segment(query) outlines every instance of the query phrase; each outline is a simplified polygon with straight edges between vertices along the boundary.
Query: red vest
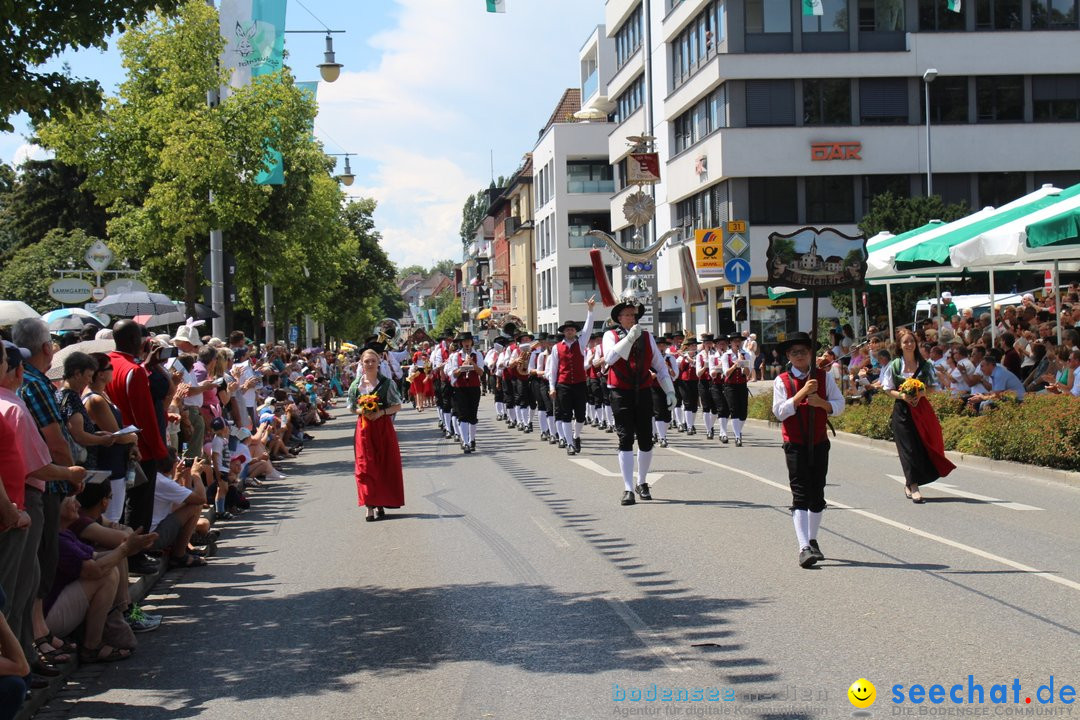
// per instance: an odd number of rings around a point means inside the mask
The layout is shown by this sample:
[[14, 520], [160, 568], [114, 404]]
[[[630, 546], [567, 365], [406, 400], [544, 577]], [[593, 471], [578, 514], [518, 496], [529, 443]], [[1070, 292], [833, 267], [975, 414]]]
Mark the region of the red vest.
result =
[[[609, 387], [624, 390], [651, 388], [654, 382], [650, 371], [653, 359], [652, 352], [652, 345], [648, 331], [642, 331], [640, 339], [634, 345], [627, 360], [620, 358], [609, 367], [607, 381]], [[617, 340], [621, 340], [623, 336], [616, 330], [608, 331], [614, 333]]]
[[576, 340], [567, 345], [565, 340], [555, 344], [558, 361], [557, 383], [569, 385], [584, 383], [586, 378], [584, 363], [584, 356], [580, 348], [580, 343]]
[[[827, 421], [828, 415], [827, 410], [809, 407], [805, 399], [796, 407], [796, 413], [782, 422], [782, 436], [784, 441], [799, 445], [806, 444], [807, 425], [812, 422], [812, 443], [818, 444], [827, 440]], [[784, 372], [779, 376], [790, 398], [802, 389], [810, 375], [800, 379], [795, 377], [789, 372]], [[815, 368], [813, 376], [818, 382], [818, 395], [827, 400], [826, 385], [826, 373], [822, 370]]]
[[686, 382], [688, 382], [696, 379], [695, 370], [695, 366], [693, 361], [684, 357], [680, 357], [679, 362], [679, 380]]
[[[460, 388], [467, 387], [479, 387], [481, 383], [480, 378], [480, 372], [477, 368], [471, 372], [455, 375], [454, 386]], [[459, 368], [463, 365], [466, 355], [464, 351], [457, 352], [457, 364]], [[475, 351], [472, 352], [475, 362]]]
[[[507, 362], [504, 367], [504, 378], [511, 379], [516, 379], [522, 377], [517, 371], [516, 365]], [[506, 350], [508, 360], [517, 351], [519, 347], [517, 343], [511, 343]]]
[[[725, 383], [732, 384], [745, 384], [748, 382], [748, 378], [741, 367], [736, 367], [728, 377]], [[731, 350], [727, 351], [727, 353], [732, 364], [734, 364], [742, 359], [741, 354]]]
[[593, 364], [593, 355], [596, 351], [596, 348], [601, 346], [598, 345], [588, 349], [590, 356], [589, 363], [585, 366], [586, 376], [590, 380], [599, 378], [597, 369]]

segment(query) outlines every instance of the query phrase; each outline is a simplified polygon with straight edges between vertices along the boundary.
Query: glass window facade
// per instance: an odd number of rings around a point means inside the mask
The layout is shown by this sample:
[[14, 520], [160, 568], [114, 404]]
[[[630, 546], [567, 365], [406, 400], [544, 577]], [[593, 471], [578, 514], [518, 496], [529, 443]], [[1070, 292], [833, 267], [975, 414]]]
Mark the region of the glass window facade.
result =
[[1033, 118], [1036, 122], [1075, 121], [1080, 120], [1080, 75], [1064, 75], [1060, 76], [1040, 76], [1032, 78]]
[[793, 8], [792, 3], [787, 0], [746, 0], [745, 6], [746, 20], [746, 30], [747, 34], [768, 33], [791, 33], [791, 16]]
[[858, 0], [858, 23], [860, 32], [903, 32], [906, 28], [905, 0]]
[[[948, 32], [965, 32], [965, 16], [963, 12], [955, 12], [948, 10], [947, 0], [919, 0], [918, 4], [919, 10], [919, 30], [925, 32], [943, 31]], [[966, 9], [967, 3], [962, 3], [961, 7]]]
[[716, 54], [720, 43], [724, 40], [725, 6], [724, 0], [712, 0], [688, 25], [679, 35], [672, 39], [670, 46], [672, 55], [673, 83], [676, 88], [687, 80], [698, 68]]
[[750, 222], [768, 224], [798, 224], [798, 194], [796, 177], [777, 177], [775, 178], [748, 178]]
[[727, 110], [726, 85], [721, 85], [673, 121], [674, 143], [673, 142], [674, 155], [679, 153], [695, 144], [718, 128], [727, 127]]
[[794, 80], [753, 80], [746, 82], [746, 114], [747, 126], [788, 126], [795, 125]]
[[848, 0], [822, 0], [823, 12], [822, 16], [808, 15], [802, 15], [802, 33], [835, 32], [847, 32], [849, 24], [848, 19]]
[[849, 79], [816, 79], [802, 81], [803, 89], [803, 125], [851, 125], [851, 83]]
[[568, 232], [570, 248], [583, 248], [604, 247], [603, 241], [587, 234], [592, 230], [600, 230], [610, 234], [610, 213], [581, 213], [581, 214], [568, 214]]
[[640, 49], [643, 37], [642, 14], [642, 6], [638, 5], [615, 35], [616, 58], [617, 68], [623, 67], [629, 60]]
[[[965, 77], [939, 77], [929, 84], [930, 96], [930, 114], [932, 122], [941, 124], [969, 122], [969, 79]], [[920, 117], [925, 118], [925, 91], [920, 97]]]
[[567, 161], [567, 193], [614, 193], [615, 189], [613, 167], [605, 160]]
[[975, 4], [976, 12], [976, 28], [980, 30], [1020, 30], [1022, 26], [1022, 0], [977, 0]]
[[1032, 28], [1037, 30], [1050, 29], [1078, 29], [1078, 0], [1032, 0]]
[[900, 124], [908, 124], [908, 80], [904, 78], [865, 78], [860, 80], [860, 122], [865, 125]]
[[806, 206], [806, 223], [850, 223], [855, 221], [855, 185], [853, 176], [813, 176], [805, 178]]
[[617, 97], [615, 102], [616, 108], [613, 118], [613, 122], [620, 123], [624, 121], [642, 106], [644, 98], [644, 74], [637, 77], [624, 92]]
[[1004, 122], [1022, 122], [1024, 115], [1024, 93], [1022, 76], [976, 76], [976, 99], [977, 121], [981, 123]]

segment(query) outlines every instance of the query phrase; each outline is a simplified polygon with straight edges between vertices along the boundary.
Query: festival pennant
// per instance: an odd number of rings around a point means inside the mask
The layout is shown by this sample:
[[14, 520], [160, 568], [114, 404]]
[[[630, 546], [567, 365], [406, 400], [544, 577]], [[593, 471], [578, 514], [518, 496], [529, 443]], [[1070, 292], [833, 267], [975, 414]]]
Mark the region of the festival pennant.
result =
[[822, 16], [824, 13], [823, 0], [803, 0], [802, 4], [804, 16]]
[[486, 0], [487, 12], [492, 13], [506, 13], [506, 4], [507, 0]]
[[962, 12], [961, 4], [962, 0], [947, 0], [947, 9], [954, 12], [958, 13]]

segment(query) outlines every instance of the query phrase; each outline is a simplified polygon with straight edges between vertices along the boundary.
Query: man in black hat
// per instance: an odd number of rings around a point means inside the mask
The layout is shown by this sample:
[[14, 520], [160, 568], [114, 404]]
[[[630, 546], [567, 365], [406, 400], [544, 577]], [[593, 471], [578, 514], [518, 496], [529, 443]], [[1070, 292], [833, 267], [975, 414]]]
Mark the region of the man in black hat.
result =
[[494, 339], [492, 347], [485, 356], [485, 367], [491, 379], [491, 389], [496, 412], [496, 420], [502, 420], [506, 418], [505, 396], [502, 378], [503, 369], [498, 366], [499, 357], [505, 350], [508, 339], [501, 336]]
[[652, 500], [646, 479], [652, 456], [652, 412], [653, 408], [652, 385], [658, 381], [665, 392], [665, 402], [669, 407], [674, 405], [675, 396], [673, 384], [652, 335], [642, 329], [638, 322], [645, 309], [643, 304], [624, 301], [613, 306], [611, 316], [617, 326], [605, 333], [603, 342], [604, 358], [608, 366], [607, 384], [610, 394], [615, 427], [619, 440], [619, 462], [625, 488], [621, 501], [622, 506], [635, 504], [634, 461], [633, 448], [636, 439], [638, 450], [637, 494], [644, 500]]
[[[709, 359], [710, 375], [710, 391], [713, 408], [714, 426], [719, 420], [720, 441], [725, 444], [729, 442], [728, 429], [728, 423], [730, 412], [725, 391], [726, 380], [722, 372], [721, 359], [728, 350], [729, 340], [728, 335], [722, 334], [715, 338], [715, 345]], [[713, 433], [708, 433], [708, 438], [713, 439]]]
[[747, 416], [749, 391], [747, 385], [753, 366], [753, 357], [742, 348], [743, 338], [741, 334], [735, 333], [728, 337], [730, 347], [721, 357], [721, 372], [724, 384], [723, 389], [726, 407], [732, 419], [736, 447], [742, 447], [742, 429]]
[[799, 548], [798, 562], [801, 567], [808, 568], [825, 558], [817, 543], [817, 536], [826, 502], [824, 497], [830, 445], [827, 435], [827, 416], [840, 414], [845, 407], [844, 399], [830, 373], [816, 367], [813, 354], [818, 345], [808, 334], [799, 332], [779, 344], [778, 353], [788, 359], [787, 369], [774, 380], [772, 412], [781, 423], [783, 443], [793, 500], [791, 510]]
[[463, 452], [467, 454], [475, 451], [475, 427], [477, 423], [477, 414], [481, 393], [481, 380], [484, 367], [483, 355], [473, 347], [474, 339], [471, 332], [463, 332], [454, 339], [461, 349], [451, 354], [446, 364], [446, 372], [453, 389], [453, 407], [459, 430]]
[[[715, 339], [713, 334], [703, 333], [700, 337], [702, 347], [695, 358], [695, 370], [698, 381], [699, 397], [708, 439], [714, 439], [714, 420], [715, 398], [712, 392], [712, 377], [710, 371], [710, 367], [715, 350]], [[695, 431], [692, 427], [689, 434], [694, 435]]]
[[695, 415], [699, 408], [699, 385], [696, 370], [696, 360], [698, 353], [698, 346], [696, 337], [692, 336], [685, 338], [681, 347], [682, 351], [679, 362], [678, 384], [682, 387], [683, 419], [680, 430], [688, 434], [696, 434], [695, 421]]
[[547, 385], [547, 365], [549, 361], [550, 348], [553, 339], [547, 332], [539, 332], [537, 336], [528, 362], [529, 383], [532, 396], [536, 406], [541, 433], [540, 437], [541, 441], [549, 440], [554, 445], [557, 441], [554, 416], [554, 399], [549, 395]]
[[[565, 321], [557, 330], [564, 338], [555, 344], [552, 350], [547, 373], [547, 386], [549, 397], [556, 399], [556, 422], [559, 435], [569, 455], [576, 455], [581, 449], [581, 432], [586, 418], [587, 382], [585, 363], [585, 353], [589, 340], [588, 334], [577, 335], [582, 328], [592, 329], [595, 296], [587, 300], [587, 316], [581, 328], [572, 321]], [[571, 424], [573, 418], [574, 424], [571, 430]]]
[[450, 385], [444, 371], [444, 367], [450, 352], [450, 340], [452, 336], [445, 331], [439, 337], [430, 354], [431, 372], [434, 394], [434, 400], [439, 429], [443, 431], [447, 438], [452, 437], [452, 424], [449, 416], [445, 413], [443, 399], [445, 386]]
[[[653, 435], [655, 440], [661, 447], [668, 448], [667, 430], [672, 418], [673, 407], [667, 406], [665, 390], [655, 381], [652, 387], [653, 413]], [[670, 340], [667, 336], [655, 339], [657, 346], [670, 377], [675, 377], [672, 373], [672, 367], [668, 359], [671, 357], [669, 353]], [[674, 381], [671, 386], [674, 392]]]
[[602, 354], [602, 347], [600, 343], [603, 334], [594, 332], [589, 337], [584, 358], [584, 363], [586, 374], [587, 401], [586, 408], [586, 420], [592, 427], [600, 427], [603, 409], [600, 374], [593, 362], [595, 356]]
[[514, 393], [516, 404], [516, 426], [521, 432], [529, 433], [533, 432], [532, 417], [532, 411], [536, 405], [531, 388], [528, 363], [532, 353], [535, 336], [527, 331], [518, 334], [514, 348], [507, 363], [508, 372], [513, 372]]

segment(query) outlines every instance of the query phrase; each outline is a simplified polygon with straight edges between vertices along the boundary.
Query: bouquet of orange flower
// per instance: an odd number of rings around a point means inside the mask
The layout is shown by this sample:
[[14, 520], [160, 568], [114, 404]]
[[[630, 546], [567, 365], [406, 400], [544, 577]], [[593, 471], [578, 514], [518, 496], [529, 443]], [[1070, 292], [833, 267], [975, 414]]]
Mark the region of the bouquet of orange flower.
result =
[[[378, 396], [375, 394], [366, 394], [358, 397], [357, 402], [357, 409], [364, 412], [374, 412], [379, 409], [380, 404]], [[366, 425], [367, 421], [367, 417], [362, 417], [362, 427]]]
[[924, 383], [914, 377], [907, 379], [899, 386], [898, 391], [902, 394], [914, 398], [922, 395], [925, 393], [926, 387]]

